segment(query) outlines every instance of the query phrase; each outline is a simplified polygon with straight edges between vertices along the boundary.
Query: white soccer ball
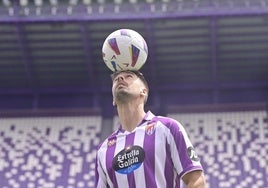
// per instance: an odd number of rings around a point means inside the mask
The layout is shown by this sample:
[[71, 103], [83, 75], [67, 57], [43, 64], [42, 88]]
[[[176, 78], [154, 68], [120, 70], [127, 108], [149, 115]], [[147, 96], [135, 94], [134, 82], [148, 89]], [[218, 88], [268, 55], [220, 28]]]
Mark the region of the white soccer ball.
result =
[[146, 42], [142, 36], [137, 32], [133, 30], [129, 29], [120, 29], [111, 33], [105, 40], [102, 47], [102, 53], [103, 59], [106, 65], [109, 69], [113, 71], [128, 70], [138, 70], [145, 64], [148, 54], [148, 48]]

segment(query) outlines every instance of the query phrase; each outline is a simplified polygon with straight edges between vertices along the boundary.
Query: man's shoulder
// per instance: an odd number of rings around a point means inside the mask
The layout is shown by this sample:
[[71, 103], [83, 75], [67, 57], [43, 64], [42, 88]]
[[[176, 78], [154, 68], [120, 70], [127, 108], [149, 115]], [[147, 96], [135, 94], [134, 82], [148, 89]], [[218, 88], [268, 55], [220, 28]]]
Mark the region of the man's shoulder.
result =
[[112, 145], [115, 143], [116, 139], [116, 137], [117, 131], [114, 131], [113, 133], [106, 137], [106, 139], [99, 144], [98, 150], [104, 149], [108, 148], [106, 147]]
[[171, 125], [178, 124], [178, 121], [172, 118], [165, 116], [156, 116], [151, 120], [154, 121], [160, 121], [162, 124], [167, 125]]
[[158, 128], [162, 127], [163, 128], [172, 132], [175, 132], [180, 131], [184, 129], [183, 125], [178, 121], [170, 117], [164, 116], [156, 116], [151, 120], [155, 122], [160, 122]]
[[166, 116], [156, 115], [154, 114], [150, 111], [148, 111], [146, 115], [145, 119], [151, 121], [159, 121], [163, 123], [175, 123], [178, 122], [174, 119]]

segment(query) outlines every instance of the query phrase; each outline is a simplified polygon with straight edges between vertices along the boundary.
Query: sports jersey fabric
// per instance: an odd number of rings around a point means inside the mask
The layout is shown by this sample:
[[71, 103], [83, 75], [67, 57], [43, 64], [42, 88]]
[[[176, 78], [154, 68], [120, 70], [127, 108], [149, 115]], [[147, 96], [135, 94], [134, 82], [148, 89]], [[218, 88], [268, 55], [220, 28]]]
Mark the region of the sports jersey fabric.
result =
[[148, 111], [141, 123], [132, 131], [130, 132], [123, 130], [121, 126], [102, 143], [99, 148], [97, 153], [95, 171], [95, 187], [98, 188], [180, 188], [180, 179], [185, 174], [195, 170], [202, 170], [202, 167], [187, 134], [183, 126], [175, 120], [167, 117], [155, 116], [152, 112]]

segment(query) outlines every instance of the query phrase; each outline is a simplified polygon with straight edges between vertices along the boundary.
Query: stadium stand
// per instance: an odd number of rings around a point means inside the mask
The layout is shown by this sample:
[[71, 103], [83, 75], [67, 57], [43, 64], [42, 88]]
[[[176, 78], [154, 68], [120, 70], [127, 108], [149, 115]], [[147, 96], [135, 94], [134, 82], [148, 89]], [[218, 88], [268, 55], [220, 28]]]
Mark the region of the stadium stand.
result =
[[169, 116], [174, 118], [181, 122], [185, 127], [195, 146], [203, 164], [208, 183], [208, 187], [213, 188], [263, 188], [268, 187], [268, 163], [268, 144], [267, 140], [268, 136], [268, 117], [266, 111], [241, 111], [239, 112], [226, 112], [204, 113], [193, 113], [169, 114]]
[[99, 139], [101, 124], [101, 116], [91, 116], [89, 117], [49, 117], [1, 118], [0, 135], [0, 188], [20, 188], [24, 187], [31, 188], [70, 188], [93, 187], [94, 183], [94, 163], [96, 148], [100, 141]]
[[[0, 188], [71, 188], [94, 187], [94, 163], [96, 148], [102, 140], [102, 124], [103, 118], [99, 115], [85, 115], [81, 116], [39, 116], [27, 117], [0, 117], [1, 124], [0, 129]], [[202, 161], [204, 168], [209, 188], [263, 188], [268, 187], [268, 182], [267, 178], [268, 174], [268, 144], [267, 140], [268, 136], [268, 119], [267, 110], [253, 110], [249, 108], [244, 110], [237, 111], [203, 112], [176, 112], [172, 111], [167, 115], [182, 123], [186, 129]], [[118, 126], [118, 118], [115, 116], [111, 122], [111, 131]]]

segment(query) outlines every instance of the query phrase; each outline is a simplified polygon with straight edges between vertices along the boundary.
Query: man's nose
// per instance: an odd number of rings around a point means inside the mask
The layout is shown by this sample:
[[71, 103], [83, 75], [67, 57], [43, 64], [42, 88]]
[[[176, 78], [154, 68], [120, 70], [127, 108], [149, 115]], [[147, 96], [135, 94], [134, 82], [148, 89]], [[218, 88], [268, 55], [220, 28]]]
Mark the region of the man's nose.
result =
[[124, 80], [124, 77], [122, 75], [118, 77], [118, 79], [119, 81]]

